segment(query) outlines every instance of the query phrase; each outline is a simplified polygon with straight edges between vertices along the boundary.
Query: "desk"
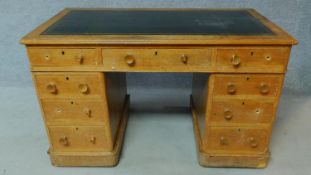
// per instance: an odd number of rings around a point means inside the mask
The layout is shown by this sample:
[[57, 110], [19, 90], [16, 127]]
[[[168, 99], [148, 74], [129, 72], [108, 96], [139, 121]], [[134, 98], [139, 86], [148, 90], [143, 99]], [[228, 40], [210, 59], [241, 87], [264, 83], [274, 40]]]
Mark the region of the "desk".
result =
[[292, 45], [297, 44], [295, 39], [253, 9], [86, 9], [65, 9], [24, 37], [20, 42], [26, 45], [35, 87], [40, 104], [50, 144], [49, 154], [53, 165], [58, 166], [113, 166], [118, 163], [126, 126], [130, 99], [126, 87], [125, 72], [186, 72], [193, 73], [193, 88], [191, 98], [191, 105], [195, 138], [196, 140], [199, 163], [204, 166], [221, 167], [246, 167], [261, 168], [266, 167], [270, 156], [269, 149], [270, 138]]

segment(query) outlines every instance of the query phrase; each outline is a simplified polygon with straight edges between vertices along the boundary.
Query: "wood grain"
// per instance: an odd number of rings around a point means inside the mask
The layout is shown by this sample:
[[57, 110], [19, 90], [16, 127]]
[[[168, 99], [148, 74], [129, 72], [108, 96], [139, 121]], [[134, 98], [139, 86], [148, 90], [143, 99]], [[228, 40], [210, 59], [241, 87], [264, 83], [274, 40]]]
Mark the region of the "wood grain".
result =
[[95, 65], [99, 65], [101, 62], [98, 55], [97, 56], [98, 52], [95, 48], [76, 48], [56, 47], [52, 48], [40, 47], [37, 47], [33, 48], [29, 48], [27, 49], [29, 58], [31, 65], [36, 66], [74, 66]]
[[[184, 72], [193, 73], [191, 104], [195, 137], [197, 145], [198, 158], [200, 165], [215, 167], [234, 167], [263, 168], [267, 166], [270, 157], [269, 144], [273, 126], [275, 120], [280, 97], [292, 45], [299, 43], [296, 39], [253, 9], [245, 9], [276, 35], [268, 36], [198, 35], [39, 35], [46, 29], [74, 9], [65, 9], [21, 39], [21, 43], [26, 45], [29, 59], [30, 67], [50, 145], [49, 151], [52, 164], [56, 166], [115, 166], [119, 160], [127, 119], [129, 104], [129, 98], [126, 85], [126, 72]], [[207, 9], [168, 9], [174, 11], [205, 10]], [[134, 10], [169, 10], [167, 9], [129, 9]], [[83, 10], [104, 10], [102, 9], [79, 9]], [[130, 10], [128, 9], [108, 9], [112, 10]], [[216, 11], [225, 9], [212, 9]]]

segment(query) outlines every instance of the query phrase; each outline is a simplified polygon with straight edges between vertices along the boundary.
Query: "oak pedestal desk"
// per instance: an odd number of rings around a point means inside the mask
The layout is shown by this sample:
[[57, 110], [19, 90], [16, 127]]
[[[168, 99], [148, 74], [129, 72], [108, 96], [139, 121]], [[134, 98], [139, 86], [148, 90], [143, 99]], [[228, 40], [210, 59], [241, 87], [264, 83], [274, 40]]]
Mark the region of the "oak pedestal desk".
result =
[[24, 37], [20, 42], [26, 45], [37, 95], [42, 111], [50, 144], [49, 154], [53, 165], [58, 166], [113, 166], [118, 163], [127, 121], [129, 102], [126, 86], [126, 72], [186, 72], [193, 73], [193, 88], [191, 98], [191, 105], [194, 131], [200, 165], [215, 167], [246, 167], [261, 168], [266, 167], [269, 159], [269, 142], [292, 45], [297, 44], [295, 39], [253, 9], [65, 9]]

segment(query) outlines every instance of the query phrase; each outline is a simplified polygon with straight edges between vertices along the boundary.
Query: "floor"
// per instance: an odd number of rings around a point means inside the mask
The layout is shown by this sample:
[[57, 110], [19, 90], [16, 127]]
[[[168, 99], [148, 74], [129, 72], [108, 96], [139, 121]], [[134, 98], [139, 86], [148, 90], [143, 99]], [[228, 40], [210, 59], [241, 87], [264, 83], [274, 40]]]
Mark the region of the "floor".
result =
[[[1, 113], [0, 132], [0, 175], [13, 175], [25, 172], [32, 175], [41, 174], [73, 174], [77, 175], [98, 174], [133, 174], [137, 175], [144, 174], [216, 174], [220, 175], [225, 174], [237, 175], [248, 174], [274, 174], [291, 175], [295, 174], [304, 175], [311, 174], [311, 152], [309, 148], [311, 144], [310, 129], [311, 118], [310, 114], [311, 104], [311, 97], [298, 97], [285, 92], [282, 97], [278, 115], [270, 145], [272, 156], [269, 166], [265, 169], [211, 168], [205, 168], [200, 166], [197, 161], [191, 116], [187, 105], [190, 92], [165, 90], [148, 92], [139, 89], [131, 90], [131, 111], [126, 133], [122, 156], [118, 166], [111, 168], [61, 168], [51, 166], [47, 153], [48, 144], [35, 93], [32, 87], [0, 87], [0, 109]], [[151, 106], [158, 106], [157, 109]]]

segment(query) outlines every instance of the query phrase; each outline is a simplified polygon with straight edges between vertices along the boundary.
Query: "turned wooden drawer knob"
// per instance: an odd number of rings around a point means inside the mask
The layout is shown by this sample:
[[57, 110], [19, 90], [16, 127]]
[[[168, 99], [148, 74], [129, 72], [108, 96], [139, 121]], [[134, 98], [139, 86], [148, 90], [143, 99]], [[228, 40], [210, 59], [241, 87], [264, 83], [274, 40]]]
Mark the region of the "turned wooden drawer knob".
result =
[[84, 108], [83, 111], [86, 116], [91, 117], [91, 109], [89, 108]]
[[91, 137], [90, 142], [93, 144], [97, 143], [96, 142], [96, 137]]
[[222, 136], [220, 138], [220, 144], [223, 145], [228, 145], [228, 141], [226, 137]]
[[181, 54], [181, 59], [182, 63], [187, 64], [188, 62], [188, 56], [184, 54], [182, 56]]
[[257, 141], [252, 137], [249, 138], [250, 146], [250, 147], [254, 148], [258, 147], [258, 145]]
[[230, 94], [234, 94], [236, 91], [236, 86], [232, 83], [228, 83], [227, 86], [227, 92]]
[[233, 117], [232, 111], [228, 109], [225, 109], [224, 114], [225, 121], [226, 120], [231, 120]]
[[125, 62], [130, 66], [134, 66], [135, 64], [135, 60], [134, 56], [130, 55], [127, 55], [125, 58]]
[[52, 94], [57, 94], [57, 88], [55, 83], [51, 82], [46, 86], [48, 87], [46, 87], [48, 91]]
[[76, 59], [76, 60], [79, 64], [83, 64], [84, 57], [83, 54], [80, 54]]
[[63, 138], [62, 136], [59, 140], [59, 143], [63, 145], [64, 146], [69, 146], [69, 142], [67, 137], [65, 135]]
[[86, 94], [88, 93], [89, 89], [88, 85], [86, 84], [79, 84], [79, 89], [81, 93]]
[[241, 62], [240, 57], [237, 55], [233, 55], [231, 58], [231, 64], [234, 66], [239, 66]]
[[261, 83], [259, 87], [260, 93], [263, 94], [268, 94], [269, 92], [269, 86], [265, 83]]

